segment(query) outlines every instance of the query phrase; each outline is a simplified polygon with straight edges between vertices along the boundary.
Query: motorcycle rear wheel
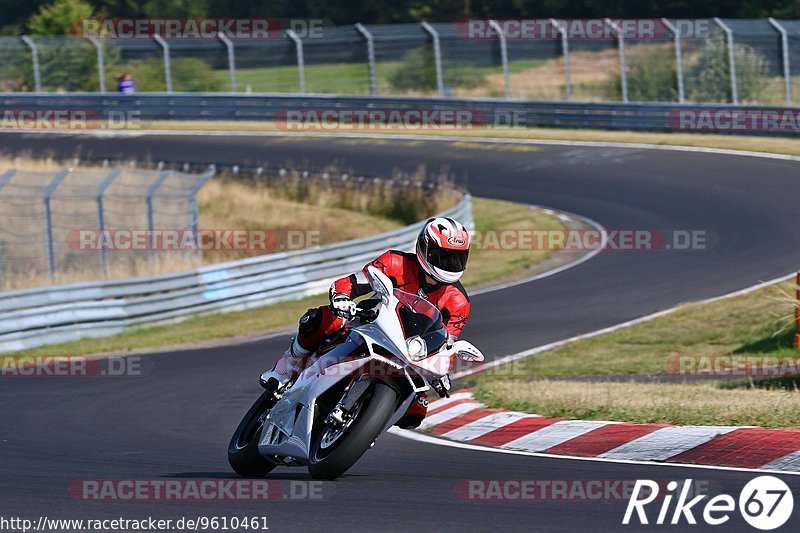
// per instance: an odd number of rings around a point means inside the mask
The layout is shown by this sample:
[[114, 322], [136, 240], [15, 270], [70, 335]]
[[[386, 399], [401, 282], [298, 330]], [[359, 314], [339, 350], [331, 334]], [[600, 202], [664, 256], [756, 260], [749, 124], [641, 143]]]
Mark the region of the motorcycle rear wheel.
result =
[[228, 450], [228, 459], [230, 465], [236, 473], [244, 477], [263, 477], [275, 468], [277, 464], [262, 456], [258, 451], [258, 443], [264, 418], [272, 407], [274, 402], [272, 393], [266, 390], [252, 406], [238, 426], [231, 439]]
[[317, 431], [312, 444], [308, 469], [313, 478], [332, 480], [342, 475], [367, 451], [379, 435], [393, 413], [397, 404], [397, 395], [393, 389], [384, 383], [377, 380], [350, 411], [353, 415], [352, 421], [342, 429], [337, 429], [325, 424]]

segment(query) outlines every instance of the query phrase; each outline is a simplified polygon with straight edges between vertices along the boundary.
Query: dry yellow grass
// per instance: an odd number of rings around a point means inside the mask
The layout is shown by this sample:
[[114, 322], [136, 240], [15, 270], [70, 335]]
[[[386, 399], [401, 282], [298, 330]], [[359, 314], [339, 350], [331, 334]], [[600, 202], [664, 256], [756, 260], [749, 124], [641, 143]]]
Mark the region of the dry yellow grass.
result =
[[[302, 235], [307, 245], [320, 245], [368, 236], [392, 230], [402, 226], [399, 222], [357, 211], [330, 206], [323, 200], [319, 206], [278, 197], [272, 190], [234, 181], [212, 180], [203, 187], [198, 196], [200, 212], [200, 224], [202, 228], [267, 230], [275, 239], [276, 251], [297, 245], [287, 240], [290, 231], [295, 235]], [[205, 253], [205, 262], [216, 262], [248, 255], [247, 251], [239, 254], [225, 251]]]
[[[578, 51], [570, 53], [570, 78], [573, 89], [573, 98], [588, 101], [604, 99], [597, 89], [597, 85], [608, 82], [619, 76], [619, 55], [615, 48], [596, 52]], [[564, 62], [559, 56], [548, 60], [535, 67], [509, 73], [509, 79], [511, 98], [520, 99], [560, 100], [566, 97]], [[457, 88], [453, 91], [456, 96], [469, 97], [480, 97], [489, 94], [500, 96], [504, 95], [504, 77], [502, 72], [492, 72], [485, 77], [486, 84], [475, 88]]]
[[595, 383], [545, 380], [530, 382], [521, 387], [519, 381], [504, 380], [487, 383], [477, 395], [490, 406], [497, 406], [554, 417], [568, 417], [581, 419], [622, 421], [648, 423], [666, 423], [686, 425], [759, 425], [769, 427], [787, 427], [800, 426], [800, 392], [794, 391], [752, 388], [746, 389], [722, 389], [711, 383], [675, 384], [601, 382]]

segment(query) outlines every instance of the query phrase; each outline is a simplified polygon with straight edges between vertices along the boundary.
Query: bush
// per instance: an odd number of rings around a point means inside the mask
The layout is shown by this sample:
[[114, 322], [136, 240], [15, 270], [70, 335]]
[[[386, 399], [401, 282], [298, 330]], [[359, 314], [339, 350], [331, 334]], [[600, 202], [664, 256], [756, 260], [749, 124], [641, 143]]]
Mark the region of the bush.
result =
[[[399, 91], [417, 91], [424, 92], [437, 90], [435, 59], [433, 51], [429, 48], [417, 48], [406, 53], [399, 68], [393, 73], [389, 80], [392, 89]], [[469, 66], [459, 66], [446, 68], [443, 73], [444, 83], [453, 87], [474, 88], [486, 84], [485, 76], [480, 69]]]
[[432, 181], [427, 179], [425, 170], [422, 166], [414, 174], [395, 172], [391, 178], [361, 178], [350, 176], [334, 167], [318, 174], [308, 175], [291, 169], [282, 176], [270, 176], [260, 183], [272, 197], [313, 205], [346, 209], [394, 220], [404, 224], [414, 223], [455, 205], [458, 194], [451, 179], [443, 174]]
[[[731, 102], [732, 98], [727, 41], [723, 36], [705, 40], [698, 58], [688, 71], [688, 97], [695, 101], [718, 102]], [[738, 95], [740, 101], [757, 101], [766, 85], [767, 63], [766, 59], [750, 46], [738, 44], [734, 46]]]
[[[670, 45], [645, 46], [630, 47], [627, 59], [628, 70], [627, 75], [629, 100], [634, 101], [661, 102], [677, 101], [677, 70], [674, 63], [671, 59], [672, 50]], [[619, 98], [622, 93], [621, 81], [617, 75], [611, 83], [611, 98]]]
[[399, 91], [427, 91], [437, 89], [435, 62], [434, 55], [431, 50], [422, 48], [409, 51], [404, 56], [400, 67], [394, 72], [389, 81], [393, 89]]

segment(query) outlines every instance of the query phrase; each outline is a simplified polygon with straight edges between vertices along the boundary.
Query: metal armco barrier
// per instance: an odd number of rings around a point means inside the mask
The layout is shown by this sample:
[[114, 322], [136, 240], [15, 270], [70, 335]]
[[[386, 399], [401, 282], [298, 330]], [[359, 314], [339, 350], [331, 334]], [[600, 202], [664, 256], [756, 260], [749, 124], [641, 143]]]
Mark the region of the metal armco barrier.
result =
[[[362, 268], [364, 264], [389, 248], [411, 250], [421, 222], [389, 232], [366, 238], [295, 251], [271, 254], [159, 276], [46, 287], [0, 293], [0, 351], [13, 351], [88, 337], [100, 337], [118, 334], [125, 327], [178, 321], [194, 314], [248, 309], [324, 292], [333, 279]], [[439, 216], [450, 216], [461, 220], [470, 229], [472, 225], [471, 197], [466, 193], [457, 205]]]
[[[486, 98], [441, 98], [322, 95], [240, 95], [211, 93], [171, 95], [160, 93], [129, 95], [103, 95], [95, 93], [51, 94], [0, 93], [0, 109], [4, 108], [46, 113], [55, 109], [80, 111], [91, 110], [99, 116], [98, 124], [126, 122], [128, 129], [145, 128], [147, 120], [232, 120], [253, 121], [278, 119], [279, 127], [290, 112], [301, 114], [312, 110], [325, 111], [449, 111], [466, 113], [472, 116], [468, 123], [441, 127], [456, 133], [460, 130], [500, 126], [573, 128], [646, 131], [718, 132], [753, 135], [797, 135], [800, 131], [800, 108], [752, 105], [542, 101], [515, 101]], [[737, 128], [730, 116], [735, 114], [759, 117], [769, 113], [778, 113], [777, 124], [782, 127], [753, 127], [748, 118]], [[706, 112], [711, 121], [698, 122], [702, 127], [682, 127], [679, 119], [682, 112]], [[287, 123], [287, 131], [307, 131], [334, 130], [337, 126], [306, 127]], [[398, 133], [413, 133], [415, 129], [435, 129], [437, 126], [396, 127]], [[787, 112], [794, 121], [786, 124]], [[712, 122], [719, 118], [722, 125]]]

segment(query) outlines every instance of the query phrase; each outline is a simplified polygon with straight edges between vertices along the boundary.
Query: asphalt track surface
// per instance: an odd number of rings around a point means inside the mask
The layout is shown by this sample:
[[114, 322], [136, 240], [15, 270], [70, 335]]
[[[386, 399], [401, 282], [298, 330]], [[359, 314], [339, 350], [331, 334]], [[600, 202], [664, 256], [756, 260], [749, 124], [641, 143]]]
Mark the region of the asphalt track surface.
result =
[[[737, 471], [579, 461], [462, 450], [385, 435], [342, 480], [322, 484], [323, 499], [307, 500], [191, 502], [88, 502], [70, 498], [67, 486], [80, 479], [114, 479], [231, 478], [225, 454], [229, 436], [259, 391], [255, 378], [285, 347], [287, 339], [281, 337], [247, 344], [146, 356], [143, 376], [120, 378], [4, 379], [0, 393], [4, 413], [0, 431], [0, 516], [71, 518], [238, 516], [266, 516], [271, 530], [388, 531], [414, 529], [489, 531], [610, 531], [639, 529], [620, 525], [626, 501], [462, 501], [453, 489], [464, 479], [630, 480], [646, 478], [667, 481], [689, 478], [706, 483], [711, 495], [726, 493], [736, 496], [753, 474]], [[621, 147], [542, 146], [518, 150], [430, 141], [167, 135], [100, 138], [82, 136], [2, 134], [0, 151], [116, 158], [121, 157], [275, 165], [286, 163], [324, 165], [335, 161], [358, 172], [377, 173], [393, 168], [412, 170], [424, 163], [430, 169], [447, 168], [476, 195], [544, 205], [589, 217], [609, 229], [702, 230], [713, 236], [713, 246], [704, 251], [604, 252], [578, 266], [542, 280], [474, 297], [472, 316], [464, 334], [493, 358], [626, 321], [685, 302], [719, 295], [789, 273], [800, 265], [797, 230], [800, 226], [800, 163], [752, 157]], [[274, 477], [286, 481], [308, 479], [304, 469], [277, 469]], [[753, 530], [735, 512], [720, 530]], [[800, 477], [782, 476], [799, 499]], [[786, 528], [800, 525], [799, 504]]]

